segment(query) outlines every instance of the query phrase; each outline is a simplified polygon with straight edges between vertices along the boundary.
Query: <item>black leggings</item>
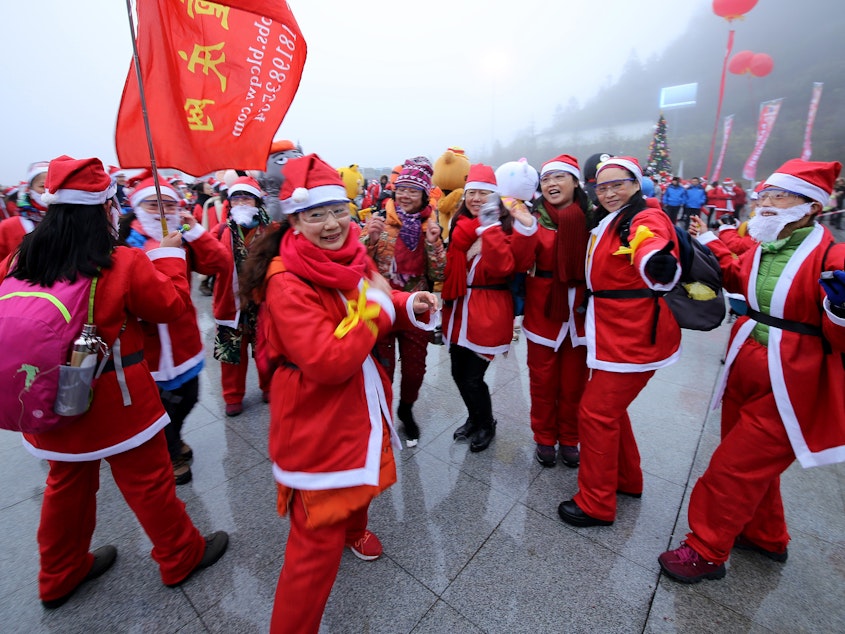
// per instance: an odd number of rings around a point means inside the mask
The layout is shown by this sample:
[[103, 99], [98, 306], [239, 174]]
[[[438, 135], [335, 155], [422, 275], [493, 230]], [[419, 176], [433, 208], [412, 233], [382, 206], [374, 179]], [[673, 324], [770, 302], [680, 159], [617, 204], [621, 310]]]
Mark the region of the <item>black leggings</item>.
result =
[[452, 376], [468, 411], [470, 421], [479, 428], [491, 428], [493, 423], [492, 404], [488, 386], [484, 381], [484, 376], [490, 362], [473, 351], [461, 346], [450, 344], [451, 368]]
[[181, 432], [185, 419], [198, 401], [199, 377], [197, 376], [175, 389], [167, 391], [159, 390], [162, 402], [167, 413], [171, 420], [164, 428], [171, 460], [180, 457], [182, 443]]

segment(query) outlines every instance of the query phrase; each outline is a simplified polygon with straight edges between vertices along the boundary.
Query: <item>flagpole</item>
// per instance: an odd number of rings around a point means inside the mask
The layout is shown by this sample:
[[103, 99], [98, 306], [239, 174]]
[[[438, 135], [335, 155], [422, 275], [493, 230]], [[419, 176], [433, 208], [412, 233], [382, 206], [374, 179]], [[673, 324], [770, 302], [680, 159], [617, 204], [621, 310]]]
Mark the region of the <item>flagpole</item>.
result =
[[148, 146], [151, 164], [151, 168], [158, 206], [163, 236], [167, 236], [168, 232], [167, 221], [164, 213], [161, 190], [158, 175], [151, 132], [147, 110], [147, 106], [144, 88], [141, 74], [141, 70], [136, 38], [136, 34], [134, 22], [132, 15], [131, 0], [126, 0], [127, 13], [128, 17], [132, 41], [133, 53], [133, 61], [138, 83], [142, 114]]

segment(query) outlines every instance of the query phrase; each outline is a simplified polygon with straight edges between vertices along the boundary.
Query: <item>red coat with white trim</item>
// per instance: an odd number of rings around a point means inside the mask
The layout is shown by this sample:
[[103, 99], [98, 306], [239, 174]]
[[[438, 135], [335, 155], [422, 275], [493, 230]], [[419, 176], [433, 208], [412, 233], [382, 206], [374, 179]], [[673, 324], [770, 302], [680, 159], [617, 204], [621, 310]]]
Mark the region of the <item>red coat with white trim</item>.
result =
[[[97, 459], [120, 453], [141, 445], [161, 430], [169, 420], [159, 398], [158, 390], [145, 360], [123, 369], [132, 403], [125, 407], [115, 371], [103, 373], [96, 384], [90, 409], [78, 421], [56, 430], [38, 434], [24, 434], [24, 445], [35, 457], [70, 462]], [[104, 270], [96, 288], [94, 318], [100, 336], [111, 346], [125, 323], [125, 330], [120, 337], [120, 350], [123, 358], [143, 349], [144, 335], [139, 319], [154, 322], [168, 322], [179, 318], [188, 305], [190, 290], [186, 276], [185, 257], [183, 249], [161, 248], [145, 254], [142, 250], [118, 246], [113, 253], [113, 267]], [[6, 276], [6, 262], [0, 268], [0, 275]]]
[[367, 288], [365, 312], [378, 310], [378, 314], [367, 323], [362, 319], [340, 338], [334, 333], [347, 314], [347, 300], [358, 302], [361, 287], [343, 296], [336, 290], [312, 284], [288, 271], [269, 277], [264, 305], [269, 319], [265, 321], [268, 355], [280, 364], [273, 376], [271, 388], [270, 454], [276, 481], [291, 488], [302, 490], [322, 490], [378, 484], [384, 420], [388, 421], [394, 450], [402, 449], [391, 419], [392, 396], [391, 381], [372, 355], [377, 336], [396, 328], [409, 328], [419, 323], [412, 319], [412, 294], [396, 291], [390, 296], [374, 288]]
[[15, 216], [7, 219], [0, 221], [0, 260], [4, 259], [19, 247], [25, 235], [31, 232], [34, 228], [34, 223], [30, 220], [21, 216]]
[[[508, 352], [513, 334], [514, 307], [511, 292], [508, 286], [515, 272], [527, 271], [533, 258], [532, 252], [536, 239], [537, 225], [536, 218], [532, 227], [527, 228], [517, 221], [513, 222], [513, 234], [507, 235], [499, 223], [476, 229], [479, 238], [480, 250], [475, 255], [476, 247], [471, 248], [467, 258], [467, 293], [450, 304], [443, 306], [443, 323], [447, 341], [482, 354], [494, 355]], [[471, 287], [496, 286], [503, 289], [473, 288]]]
[[[770, 327], [768, 348], [769, 374], [780, 415], [797, 458], [804, 468], [845, 461], [845, 356], [845, 320], [830, 312], [829, 303], [818, 281], [822, 270], [845, 269], [845, 244], [836, 244], [832, 233], [817, 223], [789, 260], [775, 287], [772, 298], [771, 315], [820, 327], [832, 351], [825, 354], [822, 338]], [[707, 245], [719, 258], [726, 290], [746, 295], [750, 308], [758, 309], [756, 282], [761, 253], [761, 247], [745, 252], [738, 260], [720, 240], [711, 240]], [[756, 323], [747, 316], [740, 316], [733, 326], [721, 385], [715, 394], [713, 404], [718, 406], [734, 359]]]
[[[584, 325], [585, 321], [584, 313], [577, 310], [583, 303], [587, 284], [581, 281], [568, 289], [568, 312], [563, 321], [551, 319], [546, 313], [546, 305], [553, 282], [552, 278], [529, 275], [526, 281], [526, 291], [525, 314], [522, 325], [526, 338], [535, 343], [558, 349], [568, 335], [571, 339], [573, 346], [586, 344]], [[533, 255], [535, 270], [548, 272], [553, 271], [556, 257], [555, 246], [556, 231], [539, 225], [538, 233]]]
[[[240, 316], [240, 306], [238, 275], [234, 261], [232, 237], [231, 230], [228, 224], [224, 223], [214, 228], [211, 233], [218, 238], [225, 251], [225, 255], [221, 260], [214, 286], [212, 306], [214, 318], [218, 325], [222, 325], [237, 329]], [[248, 248], [255, 236], [258, 228], [252, 228], [243, 235]]]
[[[180, 376], [205, 360], [205, 355], [195, 307], [189, 297], [189, 306], [177, 320], [164, 324], [144, 323], [146, 336], [144, 344], [145, 358], [156, 381], [169, 381]], [[183, 238], [188, 244], [186, 250], [186, 274], [189, 280], [193, 271], [206, 275], [215, 275], [224, 268], [226, 260], [226, 248], [198, 223], [195, 227], [183, 234]], [[159, 247], [159, 241], [146, 235], [147, 240], [143, 247], [144, 251], [148, 252]], [[140, 222], [134, 221], [131, 227], [140, 234], [144, 235]]]
[[[655, 299], [650, 297], [623, 299], [592, 296], [589, 302], [585, 321], [588, 352], [587, 363], [590, 368], [619, 372], [636, 372], [649, 371], [672, 364], [679, 359], [681, 335], [680, 328], [663, 297], [657, 299], [657, 324], [654, 338]], [[672, 289], [680, 276], [680, 265], [676, 266], [675, 280], [665, 285], [653, 281], [645, 272], [646, 263], [658, 251], [664, 248], [670, 240], [676, 243], [671, 253], [678, 260], [679, 256], [675, 230], [669, 217], [659, 208], [648, 207], [635, 215], [631, 223], [628, 241], [631, 247], [623, 247], [617, 228], [610, 226], [621, 211], [610, 214], [591, 232], [587, 258], [587, 284], [590, 291], [627, 290], [650, 288], [659, 291]]]

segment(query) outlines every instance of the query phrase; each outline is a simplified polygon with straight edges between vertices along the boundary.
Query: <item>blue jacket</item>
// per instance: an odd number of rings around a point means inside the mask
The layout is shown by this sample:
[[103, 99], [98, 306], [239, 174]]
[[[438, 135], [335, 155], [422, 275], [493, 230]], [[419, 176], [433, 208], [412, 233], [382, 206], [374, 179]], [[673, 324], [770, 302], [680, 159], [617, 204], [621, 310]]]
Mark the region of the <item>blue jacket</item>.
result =
[[687, 191], [680, 185], [670, 184], [664, 192], [662, 199], [662, 204], [665, 206], [684, 206], [687, 200]]
[[707, 198], [706, 192], [702, 186], [691, 185], [686, 191], [686, 208], [699, 209], [705, 206]]

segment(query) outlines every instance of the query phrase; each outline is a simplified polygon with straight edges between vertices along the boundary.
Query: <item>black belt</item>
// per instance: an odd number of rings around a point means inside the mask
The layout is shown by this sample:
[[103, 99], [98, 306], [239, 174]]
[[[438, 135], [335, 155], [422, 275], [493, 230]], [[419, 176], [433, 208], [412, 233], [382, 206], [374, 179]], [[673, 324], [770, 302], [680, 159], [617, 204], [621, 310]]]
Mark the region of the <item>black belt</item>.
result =
[[490, 290], [509, 291], [510, 289], [508, 284], [503, 283], [501, 284], [479, 285], [468, 285], [468, 288], [472, 289], [481, 290]]
[[753, 309], [748, 307], [746, 315], [756, 322], [781, 329], [801, 334], [822, 337], [823, 335], [821, 327], [801, 322], [779, 318]]
[[[144, 358], [143, 349], [122, 357], [122, 367], [126, 368], [130, 366], [141, 362]], [[106, 363], [103, 370], [104, 373], [115, 371], [114, 359], [110, 358]]]
[[660, 309], [659, 298], [665, 295], [666, 291], [657, 291], [647, 288], [641, 288], [639, 289], [625, 289], [603, 290], [591, 291], [590, 289], [586, 289], [584, 302], [578, 311], [586, 311], [586, 306], [590, 297], [594, 297], [612, 299], [629, 299], [654, 298], [654, 306], [651, 331], [651, 341], [652, 345], [656, 343], [656, 336]]
[[534, 277], [541, 278], [552, 278], [555, 276], [554, 275], [553, 271], [549, 271], [537, 269], [534, 273]]

